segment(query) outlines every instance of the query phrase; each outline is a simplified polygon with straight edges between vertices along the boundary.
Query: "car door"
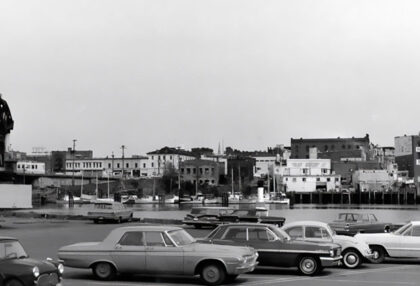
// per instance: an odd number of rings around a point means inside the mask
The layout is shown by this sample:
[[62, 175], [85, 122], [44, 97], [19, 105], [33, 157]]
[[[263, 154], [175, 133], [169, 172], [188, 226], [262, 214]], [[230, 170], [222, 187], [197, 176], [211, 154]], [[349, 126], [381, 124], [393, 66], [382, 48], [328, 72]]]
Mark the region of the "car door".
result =
[[400, 242], [400, 249], [401, 257], [420, 257], [420, 226], [418, 225], [413, 225], [402, 234]]
[[184, 257], [183, 248], [174, 245], [165, 232], [155, 231], [145, 232], [146, 244], [146, 271], [149, 273], [162, 273], [179, 274], [183, 274], [184, 270]]
[[304, 231], [303, 226], [293, 226], [295, 227], [285, 228], [284, 229], [291, 238], [295, 240], [303, 240], [304, 238]]
[[232, 245], [246, 246], [248, 245], [247, 236], [247, 228], [243, 226], [239, 226], [231, 225], [232, 226], [227, 226], [224, 231], [217, 234], [213, 240], [213, 242], [217, 244]]
[[143, 273], [146, 269], [146, 248], [144, 242], [144, 233], [137, 231], [126, 231], [122, 236], [118, 243], [114, 247], [111, 251], [111, 256], [118, 269], [118, 271], [122, 272], [133, 273]]
[[291, 258], [295, 255], [286, 248], [283, 240], [276, 236], [269, 228], [262, 226], [257, 226], [255, 227], [248, 227], [247, 229], [248, 245], [252, 247], [258, 251], [259, 255], [258, 260], [261, 266], [289, 266], [293, 263]]

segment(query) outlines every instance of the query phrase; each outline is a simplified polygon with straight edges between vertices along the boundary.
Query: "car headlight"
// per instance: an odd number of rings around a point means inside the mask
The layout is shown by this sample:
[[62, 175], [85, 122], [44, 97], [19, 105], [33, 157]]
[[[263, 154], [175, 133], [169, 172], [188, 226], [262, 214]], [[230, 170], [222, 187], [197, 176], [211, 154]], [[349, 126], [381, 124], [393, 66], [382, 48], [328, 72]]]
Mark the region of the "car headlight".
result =
[[64, 268], [63, 264], [60, 263], [60, 265], [59, 263], [57, 267], [60, 274], [63, 274], [64, 270]]
[[335, 250], [331, 249], [329, 251], [330, 256], [333, 257], [334, 257], [334, 251]]
[[36, 267], [33, 267], [32, 271], [35, 278], [38, 278], [40, 274], [39, 269], [39, 268], [35, 266]]

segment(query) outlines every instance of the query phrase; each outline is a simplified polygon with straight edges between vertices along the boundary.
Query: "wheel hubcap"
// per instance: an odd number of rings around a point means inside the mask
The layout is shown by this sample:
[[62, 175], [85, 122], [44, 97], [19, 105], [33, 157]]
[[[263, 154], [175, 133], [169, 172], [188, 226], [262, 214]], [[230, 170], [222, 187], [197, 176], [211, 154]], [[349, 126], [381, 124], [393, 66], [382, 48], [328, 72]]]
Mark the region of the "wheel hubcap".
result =
[[354, 264], [356, 263], [358, 259], [357, 258], [354, 254], [350, 254], [348, 255], [346, 260], [348, 264]]
[[306, 259], [308, 260], [304, 260], [302, 264], [303, 264], [303, 269], [304, 271], [310, 273], [308, 272], [312, 272], [314, 268], [314, 264], [312, 260]]
[[379, 257], [379, 253], [376, 251], [374, 251], [373, 254], [374, 259], [378, 259]]
[[214, 268], [216, 267], [211, 267], [210, 269], [209, 267], [205, 273], [206, 280], [210, 281], [211, 282], [217, 281], [218, 277], [218, 269]]

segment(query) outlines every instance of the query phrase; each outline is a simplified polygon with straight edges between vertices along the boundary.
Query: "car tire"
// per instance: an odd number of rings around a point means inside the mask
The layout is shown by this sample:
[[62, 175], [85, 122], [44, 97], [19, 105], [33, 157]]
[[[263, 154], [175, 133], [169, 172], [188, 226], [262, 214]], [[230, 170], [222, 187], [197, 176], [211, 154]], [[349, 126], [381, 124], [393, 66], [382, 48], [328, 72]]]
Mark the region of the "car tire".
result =
[[197, 224], [193, 226], [197, 229], [201, 229], [202, 226]]
[[304, 275], [311, 276], [317, 274], [320, 268], [320, 264], [316, 258], [312, 256], [304, 256], [299, 259], [298, 266], [299, 271]]
[[96, 263], [92, 268], [92, 271], [95, 277], [100, 280], [111, 280], [115, 277], [116, 273], [116, 271], [113, 265], [107, 262], [98, 262], [100, 263]]
[[342, 255], [343, 257], [342, 261], [344, 266], [347, 268], [352, 269], [359, 267], [362, 262], [362, 258], [358, 251], [354, 249], [348, 249], [344, 251], [343, 251]]
[[371, 246], [372, 254], [373, 252], [373, 257], [370, 259], [372, 263], [378, 264], [383, 262], [385, 259], [385, 253], [386, 255], [384, 248], [380, 246]]
[[224, 268], [222, 267], [217, 263], [208, 263], [202, 267], [200, 274], [201, 279], [206, 285], [210, 285], [211, 286], [223, 284], [223, 283], [226, 279], [226, 272]]
[[117, 220], [117, 224], [121, 224], [122, 223], [122, 219], [120, 216]]
[[12, 280], [8, 280], [4, 285], [5, 286], [23, 286], [23, 285], [20, 281], [15, 279], [10, 279]]
[[95, 219], [93, 220], [94, 224], [98, 224], [99, 222], [99, 220]]

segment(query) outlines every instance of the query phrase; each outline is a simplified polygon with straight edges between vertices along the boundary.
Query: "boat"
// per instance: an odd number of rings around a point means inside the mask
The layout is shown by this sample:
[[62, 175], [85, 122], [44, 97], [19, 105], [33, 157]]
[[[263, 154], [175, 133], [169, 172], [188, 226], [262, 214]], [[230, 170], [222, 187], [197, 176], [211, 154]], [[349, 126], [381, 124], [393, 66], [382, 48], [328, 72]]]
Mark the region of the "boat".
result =
[[136, 203], [136, 199], [139, 198], [135, 195], [122, 195], [121, 198], [121, 202], [124, 204], [134, 204]]
[[290, 203], [290, 199], [286, 197], [287, 196], [283, 193], [268, 193], [264, 194], [264, 201], [265, 203], [274, 204], [285, 204], [289, 205]]
[[165, 199], [165, 203], [174, 204], [174, 203], [178, 203], [179, 201], [179, 196], [175, 195], [171, 196], [173, 197], [166, 197]]

